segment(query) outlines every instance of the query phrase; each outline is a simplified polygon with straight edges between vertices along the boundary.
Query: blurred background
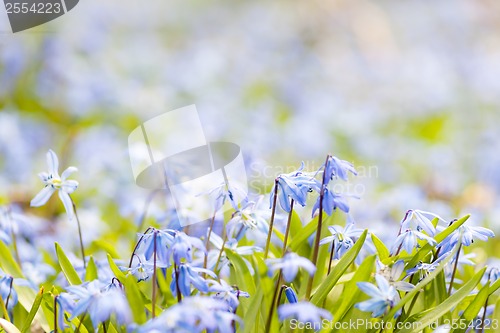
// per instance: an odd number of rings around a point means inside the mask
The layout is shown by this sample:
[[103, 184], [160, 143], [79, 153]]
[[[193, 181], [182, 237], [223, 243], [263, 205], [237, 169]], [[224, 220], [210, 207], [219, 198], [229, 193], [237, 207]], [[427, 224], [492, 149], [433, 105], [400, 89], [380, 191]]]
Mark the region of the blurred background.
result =
[[[500, 232], [500, 129], [500, 3], [496, 1], [309, 1], [305, 2], [275, 1], [117, 1], [82, 0], [71, 12], [48, 24], [12, 35], [5, 12], [0, 10], [0, 202], [25, 209], [39, 217], [49, 218], [65, 212], [54, 197], [44, 209], [30, 210], [29, 202], [42, 186], [36, 173], [46, 170], [45, 154], [50, 147], [60, 156], [61, 170], [72, 164], [80, 170], [72, 177], [81, 183], [74, 196], [88, 231], [83, 234], [89, 239], [102, 232], [113, 232], [118, 219], [138, 219], [148, 193], [134, 184], [126, 142], [130, 132], [141, 123], [167, 111], [196, 103], [208, 139], [238, 143], [245, 157], [251, 190], [260, 193], [268, 192], [277, 173], [294, 171], [303, 160], [309, 172], [317, 169], [328, 152], [354, 163], [360, 173], [345, 190], [361, 198], [350, 200], [353, 218], [361, 224], [394, 236], [407, 208], [433, 211], [447, 220], [472, 212], [472, 221]], [[159, 204], [151, 213], [164, 214]]]

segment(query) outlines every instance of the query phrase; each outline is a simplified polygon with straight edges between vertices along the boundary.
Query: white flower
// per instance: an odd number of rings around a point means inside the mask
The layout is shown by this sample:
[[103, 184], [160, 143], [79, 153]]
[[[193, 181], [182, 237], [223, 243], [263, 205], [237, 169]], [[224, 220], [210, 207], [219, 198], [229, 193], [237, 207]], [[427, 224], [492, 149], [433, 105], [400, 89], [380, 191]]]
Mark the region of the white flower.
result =
[[49, 168], [48, 172], [43, 172], [39, 174], [40, 179], [44, 182], [45, 186], [31, 201], [30, 205], [33, 207], [38, 207], [44, 205], [56, 190], [64, 206], [70, 220], [73, 218], [74, 213], [72, 201], [69, 195], [76, 190], [78, 186], [78, 182], [74, 180], [68, 180], [67, 177], [74, 172], [77, 171], [77, 167], [68, 167], [60, 176], [58, 172], [59, 162], [56, 154], [51, 150], [49, 150], [46, 155], [48, 167]]

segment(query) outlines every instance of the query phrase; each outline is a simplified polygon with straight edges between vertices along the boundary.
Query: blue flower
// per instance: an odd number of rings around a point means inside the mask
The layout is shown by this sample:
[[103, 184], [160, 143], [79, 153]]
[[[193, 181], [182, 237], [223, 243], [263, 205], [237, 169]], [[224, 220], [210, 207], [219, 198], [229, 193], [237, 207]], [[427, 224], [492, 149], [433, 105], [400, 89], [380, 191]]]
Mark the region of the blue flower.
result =
[[126, 298], [122, 290], [114, 285], [107, 285], [98, 280], [96, 280], [80, 285], [66, 287], [66, 290], [77, 300], [71, 313], [70, 321], [76, 317], [84, 313], [88, 313], [95, 328], [102, 323], [110, 319], [111, 315], [115, 314], [116, 319], [119, 324], [126, 324], [130, 322], [131, 316], [131, 312]]
[[294, 280], [298, 272], [299, 268], [305, 269], [310, 275], [314, 274], [316, 268], [313, 263], [309, 260], [305, 258], [301, 257], [294, 253], [291, 252], [286, 254], [283, 258], [275, 259], [267, 259], [266, 262], [269, 268], [269, 273], [271, 274], [278, 270], [282, 270], [284, 280], [287, 282], [290, 282]]
[[145, 281], [145, 280], [149, 279], [149, 277], [153, 275], [154, 265], [148, 262], [139, 261], [136, 265], [130, 268], [129, 268], [124, 269], [127, 271], [135, 277], [137, 278], [137, 282]]
[[[372, 312], [372, 317], [380, 317], [390, 310], [396, 303], [399, 298], [399, 296], [395, 288], [389, 284], [389, 282], [381, 275], [377, 274], [375, 277], [377, 283], [377, 287], [370, 283], [366, 282], [358, 282], [357, 285], [361, 290], [372, 298], [366, 301], [357, 304], [354, 306], [362, 311]], [[399, 315], [399, 311], [396, 315]]]
[[495, 236], [494, 232], [489, 229], [482, 227], [477, 227], [462, 225], [454, 231], [437, 246], [442, 248], [442, 251], [447, 252], [451, 251], [456, 244], [460, 242], [463, 246], [470, 246], [474, 241], [474, 239], [478, 239], [484, 241]]
[[327, 185], [329, 181], [335, 178], [339, 178], [345, 181], [348, 181], [348, 174], [351, 173], [356, 176], [357, 172], [352, 164], [344, 160], [341, 160], [334, 156], [329, 156], [326, 163], [325, 168], [325, 185]]
[[292, 287], [286, 286], [285, 289], [285, 294], [287, 299], [289, 303], [298, 303], [298, 298], [296, 293]]
[[214, 212], [218, 212], [223, 206], [228, 199], [233, 209], [238, 210], [238, 202], [242, 200], [246, 197], [246, 193], [237, 187], [233, 186], [228, 182], [223, 182], [207, 192], [198, 195], [208, 194], [214, 203]]
[[267, 208], [265, 212], [259, 209], [259, 204], [263, 196], [261, 196], [258, 202], [250, 201], [246, 202], [241, 209], [234, 213], [231, 219], [227, 224], [226, 228], [228, 237], [240, 240], [245, 234], [248, 229], [262, 235], [266, 235], [269, 227], [265, 217], [268, 212]]
[[202, 241], [198, 238], [193, 237], [189, 236], [182, 232], [177, 232], [172, 243], [169, 248], [167, 254], [169, 261], [172, 257], [174, 263], [178, 265], [182, 263], [183, 259], [188, 263], [192, 262], [193, 247], [203, 252], [206, 252], [205, 247]]
[[434, 245], [436, 244], [436, 241], [432, 238], [426, 235], [419, 231], [415, 230], [408, 229], [397, 237], [392, 249], [392, 253], [396, 253], [401, 247], [410, 255], [414, 249], [420, 247], [417, 240], [426, 240], [429, 244]]
[[17, 293], [13, 287], [14, 279], [12, 276], [4, 276], [0, 278], [0, 292], [3, 301], [9, 311], [12, 311], [13, 307], [17, 304], [18, 300], [18, 296]]
[[282, 304], [283, 305], [279, 306], [278, 311], [279, 319], [282, 321], [288, 318], [293, 318], [297, 319], [300, 323], [308, 323], [312, 324], [314, 328], [321, 328], [322, 317], [329, 320], [333, 319], [331, 313], [325, 309], [319, 308], [308, 302], [300, 301], [302, 302]]
[[328, 228], [332, 236], [328, 236], [324, 238], [320, 241], [320, 245], [327, 244], [332, 244], [335, 252], [334, 259], [340, 259], [344, 253], [354, 245], [354, 241], [353, 238], [357, 238], [362, 234], [363, 230], [361, 229], [357, 229], [354, 227], [354, 223], [348, 223], [345, 228], [341, 226], [337, 225], [333, 226], [329, 226]]
[[227, 304], [223, 301], [204, 296], [193, 296], [184, 298], [182, 302], [174, 305], [170, 307], [157, 317], [149, 321], [138, 329], [138, 333], [179, 333], [183, 332], [190, 333], [213, 332], [230, 333], [234, 333], [233, 323], [237, 321], [241, 322], [240, 318], [233, 313], [227, 311]]
[[[423, 229], [429, 236], [434, 236], [436, 232], [436, 229], [432, 223], [431, 218], [433, 219], [436, 218], [444, 222], [444, 219], [433, 213], [420, 210], [416, 210], [410, 209], [406, 213], [401, 223], [401, 229], [409, 229], [412, 227]], [[414, 226], [410, 225], [414, 222]]]
[[70, 326], [65, 323], [65, 311], [69, 313], [72, 313], [74, 309], [75, 303], [75, 296], [67, 293], [60, 293], [62, 294], [56, 296], [56, 303], [58, 307], [57, 310], [57, 322], [58, 328], [61, 330], [65, 330], [63, 329]]
[[174, 295], [177, 295], [176, 284], [178, 274], [178, 280], [179, 289], [182, 295], [187, 296], [191, 295], [191, 284], [198, 290], [202, 292], [209, 292], [209, 286], [206, 279], [202, 277], [199, 273], [205, 273], [209, 275], [214, 278], [217, 276], [211, 271], [207, 269], [195, 267], [192, 267], [187, 264], [183, 263], [178, 266], [178, 273], [174, 271], [172, 274], [172, 281], [170, 287]]
[[220, 280], [220, 283], [214, 280], [206, 281], [211, 285], [209, 289], [210, 292], [216, 292], [212, 297], [216, 299], [223, 300], [228, 304], [229, 308], [228, 310], [232, 312], [236, 312], [236, 310], [239, 304], [239, 298], [242, 297], [248, 298], [251, 296], [247, 292], [239, 290], [240, 289], [230, 286], [225, 280]]
[[46, 156], [49, 169], [49, 172], [43, 172], [39, 174], [39, 178], [44, 182], [45, 186], [31, 201], [30, 205], [33, 207], [38, 207], [44, 205], [56, 190], [64, 206], [69, 219], [72, 219], [74, 215], [73, 204], [69, 195], [76, 190], [78, 186], [78, 182], [74, 180], [70, 180], [66, 179], [74, 172], [78, 169], [75, 167], [69, 167], [63, 172], [61, 176], [58, 174], [59, 162], [57, 156], [52, 150], [49, 150]]
[[[282, 209], [289, 213], [291, 209], [289, 197], [302, 206], [306, 205], [307, 194], [315, 188], [318, 192], [321, 185], [314, 177], [315, 176], [303, 172], [304, 162], [302, 162], [301, 167], [297, 170], [291, 173], [285, 174], [281, 174], [276, 178], [278, 189], [278, 198]], [[270, 204], [273, 205], [275, 191], [273, 187], [270, 198]]]
[[143, 234], [138, 234], [141, 238], [138, 245], [136, 253], [138, 254], [142, 254], [146, 260], [150, 261], [153, 257], [155, 248], [155, 237], [156, 239], [156, 251], [157, 267], [169, 267], [170, 265], [168, 248], [173, 244], [175, 233], [176, 235], [177, 231], [168, 229], [162, 230], [150, 227], [147, 232]]
[[[341, 210], [346, 213], [349, 213], [350, 208], [345, 198], [342, 194], [331, 191], [327, 188], [325, 188], [323, 198], [323, 210], [326, 214], [331, 215], [337, 208]], [[319, 207], [319, 205], [321, 196], [319, 196], [316, 201], [313, 207], [312, 212], [313, 217]]]
[[437, 268], [441, 261], [442, 261], [448, 257], [451, 253], [452, 252], [446, 252], [439, 256], [435, 261], [431, 263], [427, 263], [421, 262], [418, 264], [413, 268], [408, 270], [407, 272], [407, 276], [413, 275], [414, 274], [419, 273], [420, 277], [419, 280], [421, 280], [431, 273]]

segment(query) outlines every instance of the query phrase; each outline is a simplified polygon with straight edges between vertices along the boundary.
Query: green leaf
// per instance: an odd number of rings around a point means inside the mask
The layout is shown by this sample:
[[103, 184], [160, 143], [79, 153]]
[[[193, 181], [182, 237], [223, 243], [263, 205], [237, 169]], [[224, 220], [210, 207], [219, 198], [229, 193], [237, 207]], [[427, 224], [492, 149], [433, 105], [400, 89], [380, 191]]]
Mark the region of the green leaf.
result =
[[71, 285], [77, 285], [82, 284], [82, 282], [79, 276], [69, 260], [60, 246], [57, 242], [55, 244], [56, 252], [58, 259], [58, 261], [63, 273], [68, 281]]
[[4, 243], [0, 241], [0, 265], [4, 272], [9, 275], [15, 278], [23, 278], [23, 275], [21, 270], [19, 266], [12, 256], [10, 250]]
[[90, 281], [94, 280], [98, 278], [98, 270], [94, 260], [92, 256], [91, 256], [89, 261], [87, 264], [86, 272], [85, 277], [85, 281]]
[[259, 315], [259, 310], [262, 303], [263, 291], [260, 287], [256, 292], [256, 294], [249, 296], [251, 297], [251, 301], [248, 307], [249, 310], [245, 312], [244, 317], [244, 322], [247, 324], [243, 328], [243, 333], [249, 333], [256, 330], [259, 325], [250, 325], [251, 323], [255, 323], [256, 319], [261, 325], [263, 331], [264, 329], [263, 321], [256, 317]]
[[319, 307], [340, 278], [352, 263], [355, 259], [360, 251], [366, 239], [367, 234], [368, 230], [365, 230], [356, 242], [354, 246], [345, 253], [332, 270], [330, 274], [326, 278], [319, 286], [314, 294], [311, 299], [311, 303]]
[[139, 324], [145, 323], [147, 319], [146, 317], [144, 301], [141, 293], [138, 287], [136, 279], [133, 275], [129, 275], [123, 280], [121, 280], [124, 285], [126, 297], [128, 301], [133, 315], [134, 321]]
[[373, 255], [368, 257], [363, 261], [354, 274], [354, 275], [344, 287], [344, 291], [346, 291], [349, 293], [349, 297], [343, 297], [342, 302], [335, 313], [333, 319], [336, 323], [337, 322], [341, 321], [347, 312], [357, 301], [357, 299], [361, 292], [357, 286], [357, 282], [367, 281], [370, 279], [373, 269], [376, 257], [377, 256]]
[[[485, 268], [483, 268], [469, 281], [461, 288], [453, 294], [447, 299], [443, 302], [431, 310], [426, 313], [423, 317], [419, 318], [419, 325], [416, 325], [417, 327], [410, 328], [399, 331], [401, 333], [417, 333], [422, 331], [422, 329], [428, 326], [440, 318], [446, 313], [450, 310], [458, 305], [464, 298], [468, 296], [473, 289], [478, 285], [484, 274]], [[412, 316], [407, 320], [412, 322]]]
[[301, 232], [292, 239], [289, 244], [289, 248], [294, 252], [296, 252], [307, 240], [314, 232], [317, 228], [318, 221], [318, 217], [317, 216], [311, 220], [306, 226], [302, 228]]
[[381, 261], [389, 257], [390, 256], [390, 252], [385, 245], [376, 235], [372, 233], [371, 236], [372, 241], [374, 244], [377, 251], [379, 257]]
[[229, 260], [232, 264], [236, 272], [235, 277], [237, 281], [238, 285], [240, 289], [249, 293], [250, 294], [254, 294], [256, 289], [254, 281], [249, 271], [246, 263], [240, 255], [235, 252], [227, 248], [224, 250]]
[[44, 290], [42, 286], [39, 291], [37, 295], [30, 311], [25, 321], [21, 331], [24, 333], [28, 332], [41, 304], [43, 298], [43, 294]]
[[0, 326], [8, 333], [21, 333], [13, 324], [6, 320], [2, 318], [0, 318]]
[[453, 331], [455, 333], [465, 333], [468, 327], [470, 322], [475, 319], [481, 309], [485, 304], [489, 296], [489, 281], [479, 292], [463, 313], [458, 322], [460, 323], [464, 322], [467, 323], [467, 327], [463, 328], [458, 328]]
[[111, 254], [107, 254], [107, 257], [109, 265], [112, 271], [116, 278], [118, 278], [120, 281], [125, 280], [125, 275], [116, 264], [114, 261], [114, 259], [109, 255]]

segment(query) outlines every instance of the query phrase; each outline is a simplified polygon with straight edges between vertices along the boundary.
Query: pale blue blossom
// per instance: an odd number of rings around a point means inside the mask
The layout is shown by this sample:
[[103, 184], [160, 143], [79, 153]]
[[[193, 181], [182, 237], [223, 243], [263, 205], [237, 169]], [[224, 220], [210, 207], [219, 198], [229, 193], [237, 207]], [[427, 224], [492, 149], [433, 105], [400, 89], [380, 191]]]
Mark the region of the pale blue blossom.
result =
[[[397, 292], [395, 287], [390, 285], [390, 283], [381, 275], [377, 274], [375, 277], [377, 286], [367, 282], [358, 282], [357, 285], [362, 291], [371, 297], [371, 299], [356, 304], [355, 307], [362, 311], [371, 312], [373, 317], [379, 317], [387, 313], [396, 303], [399, 299], [399, 295]], [[398, 311], [397, 316], [400, 311]]]
[[417, 230], [408, 229], [401, 233], [396, 239], [394, 244], [392, 248], [392, 253], [396, 253], [400, 248], [404, 249], [408, 254], [412, 253], [414, 249], [420, 247], [418, 241], [423, 240], [432, 245], [436, 245], [436, 241], [432, 238], [428, 236]]
[[283, 277], [286, 282], [290, 282], [294, 280], [298, 272], [299, 268], [305, 269], [310, 275], [314, 274], [316, 268], [312, 262], [308, 259], [299, 256], [292, 252], [288, 252], [283, 258], [275, 259], [267, 259], [266, 262], [268, 266], [270, 275], [271, 274], [280, 269], [282, 271]]
[[30, 205], [33, 207], [38, 207], [44, 205], [56, 190], [64, 206], [69, 219], [72, 219], [74, 215], [73, 204], [70, 195], [72, 193], [78, 188], [78, 182], [74, 180], [70, 180], [66, 179], [74, 172], [77, 171], [77, 167], [69, 166], [60, 176], [58, 172], [59, 164], [57, 156], [51, 149], [46, 155], [48, 167], [49, 168], [48, 172], [43, 172], [39, 174], [39, 178], [44, 182], [45, 186], [31, 201]]
[[348, 174], [350, 173], [354, 175], [358, 175], [353, 165], [345, 160], [341, 160], [334, 156], [329, 156], [326, 163], [324, 173], [325, 171], [325, 185], [327, 185], [329, 181], [335, 178], [339, 178], [345, 181], [348, 181]]
[[315, 327], [321, 328], [320, 323], [321, 325], [322, 318], [329, 320], [331, 320], [332, 316], [330, 312], [324, 309], [315, 306], [309, 302], [301, 301], [302, 302], [290, 303], [286, 303], [279, 306], [278, 311], [279, 319], [282, 321], [286, 319], [291, 318], [297, 319], [301, 323], [309, 323]]
[[324, 238], [320, 241], [320, 245], [327, 244], [332, 244], [330, 251], [335, 250], [334, 259], [340, 259], [344, 253], [351, 248], [354, 244], [354, 239], [358, 238], [363, 233], [363, 229], [356, 229], [353, 222], [347, 224], [345, 228], [339, 225], [329, 226], [328, 229], [332, 235]]
[[455, 230], [438, 245], [443, 250], [441, 251], [446, 252], [451, 251], [454, 246], [458, 243], [460, 243], [464, 246], [469, 246], [473, 243], [475, 239], [486, 241], [490, 238], [495, 236], [494, 232], [489, 229], [482, 227], [468, 226], [464, 224], [459, 227]]
[[199, 274], [203, 273], [207, 274], [213, 278], [216, 278], [216, 275], [211, 271], [207, 269], [192, 266], [188, 264], [182, 263], [177, 267], [178, 273], [176, 274], [175, 270], [172, 274], [172, 280], [170, 288], [174, 295], [177, 295], [177, 279], [178, 281], [178, 286], [179, 290], [182, 295], [187, 296], [191, 295], [191, 285], [193, 285], [195, 289], [205, 293], [209, 291], [209, 285], [206, 279]]
[[415, 228], [423, 230], [430, 236], [434, 236], [436, 233], [436, 229], [432, 223], [431, 219], [435, 219], [436, 218], [441, 221], [446, 221], [434, 213], [425, 211], [413, 209], [409, 209], [406, 213], [404, 217], [401, 222], [401, 229], [408, 229]]

